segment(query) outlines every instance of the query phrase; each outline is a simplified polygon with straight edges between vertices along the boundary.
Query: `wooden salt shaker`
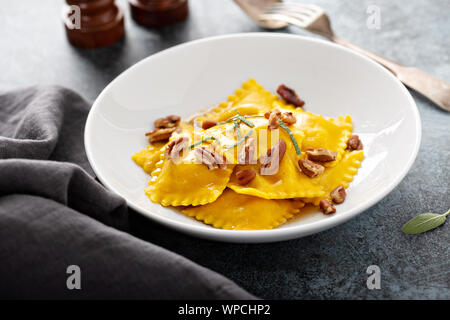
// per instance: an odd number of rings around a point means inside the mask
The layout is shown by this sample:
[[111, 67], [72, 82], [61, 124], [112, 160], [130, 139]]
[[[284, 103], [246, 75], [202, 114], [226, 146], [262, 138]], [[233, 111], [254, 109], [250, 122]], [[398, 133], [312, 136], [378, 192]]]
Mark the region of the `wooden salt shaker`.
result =
[[185, 20], [188, 14], [188, 4], [187, 0], [129, 0], [129, 3], [132, 17], [137, 23], [147, 27], [159, 27], [174, 24]]
[[63, 10], [63, 19], [68, 39], [71, 44], [77, 47], [84, 48], [98, 48], [108, 46], [122, 39], [125, 33], [124, 28], [124, 13], [122, 9], [116, 5], [114, 0], [66, 0], [67, 4]]

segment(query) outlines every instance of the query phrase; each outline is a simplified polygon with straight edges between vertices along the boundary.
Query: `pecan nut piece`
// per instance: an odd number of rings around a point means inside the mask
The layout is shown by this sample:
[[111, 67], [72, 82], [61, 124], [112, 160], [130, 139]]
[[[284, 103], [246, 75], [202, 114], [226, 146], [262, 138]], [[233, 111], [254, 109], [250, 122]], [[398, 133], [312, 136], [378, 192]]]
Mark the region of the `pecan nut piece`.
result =
[[356, 150], [361, 150], [363, 149], [363, 145], [358, 135], [353, 135], [348, 139], [347, 149], [351, 151]]
[[286, 151], [286, 144], [284, 140], [280, 139], [278, 143], [267, 151], [266, 155], [260, 157], [260, 164], [261, 162], [260, 173], [262, 175], [272, 175], [277, 173], [281, 162], [283, 158]]
[[245, 144], [240, 150], [240, 151], [238, 155], [238, 164], [251, 164], [256, 163], [254, 155], [255, 153], [255, 147], [254, 138], [248, 138]]
[[306, 151], [309, 160], [317, 162], [328, 162], [335, 161], [337, 157], [337, 152], [321, 148], [313, 149], [315, 148], [308, 148]]
[[276, 129], [280, 126], [278, 120], [281, 119], [285, 125], [289, 126], [295, 124], [297, 120], [295, 116], [294, 116], [292, 112], [288, 112], [282, 113], [278, 110], [274, 109], [276, 110], [266, 112], [263, 116], [269, 120], [268, 130], [272, 130]]
[[299, 159], [298, 164], [300, 168], [304, 174], [311, 178], [313, 178], [323, 173], [325, 169], [324, 166], [315, 163], [309, 160]]
[[155, 128], [171, 128], [176, 127], [178, 126], [181, 119], [179, 116], [174, 115], [170, 115], [163, 118], [158, 118], [160, 119], [155, 120], [154, 124]]
[[296, 92], [292, 89], [288, 87], [283, 84], [282, 84], [278, 87], [277, 92], [286, 102], [291, 104], [297, 107], [302, 107], [305, 103], [304, 101], [300, 99]]
[[147, 132], [145, 135], [149, 137], [150, 144], [151, 143], [160, 141], [164, 141], [169, 139], [174, 131], [178, 128], [174, 127], [172, 128], [158, 128], [150, 132]]
[[333, 190], [332, 190], [330, 194], [332, 201], [336, 204], [340, 204], [344, 202], [346, 197], [346, 192], [344, 186], [340, 185]]
[[178, 163], [180, 159], [181, 152], [187, 149], [189, 141], [189, 137], [180, 137], [172, 141], [167, 145], [165, 154], [166, 158], [167, 159], [171, 159], [173, 162]]
[[225, 169], [226, 167], [226, 161], [225, 157], [213, 151], [212, 151], [205, 147], [200, 147], [195, 149], [194, 150], [194, 154], [196, 158], [199, 162], [204, 164], [207, 165], [207, 166], [209, 170], [220, 169]]
[[319, 202], [319, 206], [322, 212], [327, 215], [332, 214], [336, 212], [336, 208], [329, 202], [326, 200], [322, 200]]
[[218, 168], [218, 166], [215, 161], [215, 159], [211, 152], [204, 147], [202, 147], [194, 149], [194, 154], [196, 158], [199, 162], [204, 164], [207, 165], [208, 169], [212, 170]]
[[236, 172], [236, 177], [238, 181], [239, 184], [243, 186], [246, 185], [252, 181], [256, 176], [256, 172], [252, 170], [240, 170]]
[[295, 124], [297, 120], [295, 116], [294, 116], [292, 112], [286, 112], [281, 115], [281, 120], [288, 126]]
[[264, 116], [267, 120], [268, 119], [270, 118], [270, 114], [271, 116], [274, 112], [277, 116], [281, 116], [281, 114], [282, 114], [280, 110], [276, 109], [272, 110], [270, 110], [265, 113]]
[[275, 110], [271, 112], [269, 116], [269, 123], [268, 128], [269, 130], [273, 130], [279, 128], [279, 124], [278, 120], [281, 116], [281, 112], [277, 110]]
[[211, 120], [204, 120], [202, 123], [202, 129], [206, 130], [217, 125], [217, 121]]

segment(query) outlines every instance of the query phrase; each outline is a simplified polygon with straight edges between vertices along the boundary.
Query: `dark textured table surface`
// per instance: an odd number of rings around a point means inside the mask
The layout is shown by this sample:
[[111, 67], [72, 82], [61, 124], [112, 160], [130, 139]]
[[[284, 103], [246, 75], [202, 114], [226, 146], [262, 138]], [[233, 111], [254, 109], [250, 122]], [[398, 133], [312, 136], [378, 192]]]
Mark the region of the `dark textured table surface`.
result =
[[[327, 231], [301, 239], [271, 244], [242, 245], [211, 242], [190, 237], [160, 226], [136, 214], [132, 214], [132, 234], [174, 251], [227, 276], [252, 293], [263, 298], [314, 299], [450, 299], [449, 222], [434, 231], [419, 236], [406, 236], [399, 231], [404, 222], [421, 212], [446, 212], [450, 207], [450, 114], [442, 111], [416, 93], [412, 93], [422, 117], [423, 137], [418, 157], [410, 172], [395, 190], [376, 205], [351, 221]], [[131, 20], [127, 9], [125, 39], [109, 48], [89, 51], [72, 48], [66, 40], [60, 16], [62, 1], [42, 0], [2, 1], [0, 3], [0, 91], [35, 84], [59, 84], [71, 88], [92, 101], [110, 81], [130, 66], [151, 54], [180, 43], [209, 36], [231, 33], [262, 31], [243, 14], [231, 0], [190, 0], [190, 16], [187, 21], [178, 25], [157, 30], [149, 30], [139, 27]], [[336, 32], [363, 47], [408, 65], [414, 66], [450, 82], [450, 0], [370, 0], [366, 1], [342, 0], [311, 1], [324, 7], [331, 17]], [[366, 268], [371, 265], [379, 265], [381, 272], [381, 290], [368, 290]], [[366, 28], [368, 5], [377, 5], [381, 10], [381, 28], [377, 30]], [[281, 31], [311, 36], [306, 32], [293, 28]], [[119, 5], [126, 6], [126, 1], [118, 1]]]

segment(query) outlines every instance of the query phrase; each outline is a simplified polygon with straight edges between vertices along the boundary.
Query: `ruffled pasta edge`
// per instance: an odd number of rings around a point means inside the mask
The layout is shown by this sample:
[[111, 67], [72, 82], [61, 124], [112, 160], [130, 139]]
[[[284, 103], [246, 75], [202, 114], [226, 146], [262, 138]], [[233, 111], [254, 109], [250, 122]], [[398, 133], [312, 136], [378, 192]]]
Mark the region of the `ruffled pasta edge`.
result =
[[225, 222], [222, 220], [215, 220], [214, 213], [212, 212], [196, 214], [188, 210], [182, 210], [182, 213], [189, 217], [193, 218], [215, 228], [230, 230], [265, 230], [272, 229], [276, 228], [285, 223], [299, 213], [301, 209], [305, 206], [305, 202], [298, 200], [294, 200], [286, 199], [283, 201], [296, 201], [299, 206], [294, 208], [282, 216], [275, 220], [269, 225], [263, 229], [247, 229], [241, 224], [233, 225], [229, 222]]

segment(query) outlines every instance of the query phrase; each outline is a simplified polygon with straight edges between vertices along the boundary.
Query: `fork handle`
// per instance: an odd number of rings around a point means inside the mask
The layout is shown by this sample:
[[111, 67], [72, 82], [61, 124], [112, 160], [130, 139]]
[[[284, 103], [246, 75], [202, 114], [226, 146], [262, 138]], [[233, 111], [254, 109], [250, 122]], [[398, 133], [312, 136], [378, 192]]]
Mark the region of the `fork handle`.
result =
[[442, 108], [447, 111], [450, 111], [450, 83], [436, 78], [422, 71], [415, 68], [404, 66], [393, 61], [359, 47], [342, 38], [334, 36], [330, 36], [329, 39], [336, 43], [358, 52], [369, 57], [385, 67], [390, 71], [403, 83], [410, 88], [413, 89], [429, 99]]

